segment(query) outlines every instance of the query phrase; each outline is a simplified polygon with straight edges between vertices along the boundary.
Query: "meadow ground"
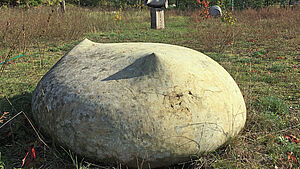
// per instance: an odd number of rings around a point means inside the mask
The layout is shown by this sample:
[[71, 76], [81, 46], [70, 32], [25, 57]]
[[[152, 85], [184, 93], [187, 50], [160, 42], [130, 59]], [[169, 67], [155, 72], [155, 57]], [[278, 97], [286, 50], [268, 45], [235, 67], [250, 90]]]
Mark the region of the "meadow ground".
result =
[[[298, 168], [300, 159], [300, 146], [296, 138], [300, 138], [299, 112], [300, 106], [300, 5], [292, 9], [274, 8], [238, 11], [232, 13], [237, 19], [236, 24], [225, 23], [220, 18], [200, 19], [198, 11], [185, 11], [167, 10], [165, 14], [166, 30], [150, 30], [150, 18], [148, 10], [126, 10], [115, 12], [105, 12], [99, 9], [85, 9], [70, 6], [64, 15], [52, 7], [42, 7], [27, 9], [0, 9], [0, 63], [21, 54], [25, 55], [0, 66], [0, 125], [4, 123], [18, 113], [24, 111], [32, 121], [31, 102], [31, 95], [38, 82], [47, 71], [65, 54], [83, 39], [88, 38], [93, 41], [105, 43], [110, 42], [156, 42], [173, 44], [188, 47], [199, 51], [211, 57], [224, 67], [236, 81], [242, 91], [247, 107], [247, 119], [246, 126], [238, 136], [216, 151], [204, 154], [186, 163], [168, 168]], [[51, 147], [47, 148], [40, 140], [24, 115], [20, 113], [17, 117], [0, 129], [0, 168], [20, 168], [28, 147], [34, 147], [36, 154], [36, 158], [29, 167], [38, 168], [108, 168], [110, 167], [86, 160], [77, 159], [76, 155], [53, 144], [50, 138], [42, 136], [44, 141]], [[117, 165], [109, 168], [127, 168]], [[3, 112], [9, 112], [4, 119]]]

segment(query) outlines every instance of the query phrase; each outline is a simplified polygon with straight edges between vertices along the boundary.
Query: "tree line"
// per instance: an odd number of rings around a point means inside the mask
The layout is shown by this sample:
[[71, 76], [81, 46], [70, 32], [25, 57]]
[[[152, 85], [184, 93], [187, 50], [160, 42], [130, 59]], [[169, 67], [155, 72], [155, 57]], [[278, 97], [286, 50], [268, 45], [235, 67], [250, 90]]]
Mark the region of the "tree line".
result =
[[[262, 8], [274, 5], [279, 5], [284, 7], [293, 5], [299, 2], [299, 0], [209, 0], [210, 5], [214, 5], [221, 4], [227, 8], [233, 8], [238, 10], [250, 8], [259, 9], [257, 8]], [[144, 3], [144, 0], [65, 0], [66, 3], [80, 6], [91, 7], [99, 7], [118, 8], [122, 6], [124, 8], [129, 8], [142, 7]], [[44, 5], [50, 5], [48, 6], [59, 4], [60, 0], [0, 0], [0, 6], [13, 6], [26, 7]], [[200, 7], [196, 0], [169, 0], [169, 4], [171, 8], [178, 8], [183, 10], [196, 8]]]

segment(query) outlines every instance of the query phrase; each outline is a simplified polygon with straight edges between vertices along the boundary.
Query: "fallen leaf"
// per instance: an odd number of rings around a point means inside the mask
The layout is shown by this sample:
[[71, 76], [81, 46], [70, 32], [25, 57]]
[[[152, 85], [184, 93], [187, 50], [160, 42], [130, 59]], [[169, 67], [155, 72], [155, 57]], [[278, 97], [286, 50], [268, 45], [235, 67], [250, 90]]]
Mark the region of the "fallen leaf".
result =
[[32, 147], [30, 154], [31, 152], [31, 158], [34, 159], [36, 158], [35, 151], [34, 147], [33, 149]]
[[26, 160], [27, 155], [28, 157], [29, 152], [27, 152], [25, 156], [22, 160], [22, 164], [21, 169], [24, 165]]
[[[21, 167], [25, 166], [24, 165], [28, 167], [33, 161], [35, 158], [36, 160], [36, 153], [34, 148], [32, 146], [32, 149], [29, 145], [27, 148], [28, 150], [25, 156], [22, 160], [22, 165]], [[27, 157], [30, 152], [30, 159], [27, 159]]]
[[295, 156], [293, 156], [293, 152], [289, 153], [290, 152], [287, 152], [288, 158], [288, 162], [291, 162], [289, 161], [293, 162], [298, 163], [298, 162]]

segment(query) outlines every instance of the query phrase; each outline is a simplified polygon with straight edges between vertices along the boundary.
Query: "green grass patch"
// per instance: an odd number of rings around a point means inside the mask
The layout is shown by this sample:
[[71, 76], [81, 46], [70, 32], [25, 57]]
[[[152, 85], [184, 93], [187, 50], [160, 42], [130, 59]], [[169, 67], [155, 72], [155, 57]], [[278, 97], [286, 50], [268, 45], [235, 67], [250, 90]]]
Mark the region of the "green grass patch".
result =
[[266, 112], [270, 112], [275, 115], [280, 114], [285, 114], [289, 112], [289, 107], [287, 103], [286, 105], [286, 102], [279, 98], [275, 96], [266, 96], [257, 100], [256, 105], [259, 109], [260, 110]]

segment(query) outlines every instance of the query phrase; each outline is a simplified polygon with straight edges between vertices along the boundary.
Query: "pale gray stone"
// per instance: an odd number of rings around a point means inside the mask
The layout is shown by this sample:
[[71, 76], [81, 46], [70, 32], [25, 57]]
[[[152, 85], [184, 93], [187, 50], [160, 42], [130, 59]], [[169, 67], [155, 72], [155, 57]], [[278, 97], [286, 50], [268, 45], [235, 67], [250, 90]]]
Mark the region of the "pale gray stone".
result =
[[246, 110], [243, 97], [237, 85], [229, 74], [217, 63], [202, 53], [183, 47], [173, 45], [154, 43], [112, 43], [108, 44], [94, 43], [88, 40], [84, 40], [58, 61], [53, 67], [42, 79], [38, 84], [33, 94], [32, 105], [32, 110], [34, 118], [40, 128], [65, 147], [87, 158], [109, 163], [119, 162], [134, 168], [142, 165], [154, 168], [178, 163], [189, 159], [194, 155], [214, 150], [223, 144], [231, 137], [235, 136], [243, 128], [246, 118]]
[[144, 5], [146, 5], [153, 8], [168, 8], [168, 0], [144, 0]]
[[211, 7], [210, 6], [209, 11], [210, 15], [214, 17], [222, 16], [222, 11], [220, 7], [216, 5], [215, 5]]

